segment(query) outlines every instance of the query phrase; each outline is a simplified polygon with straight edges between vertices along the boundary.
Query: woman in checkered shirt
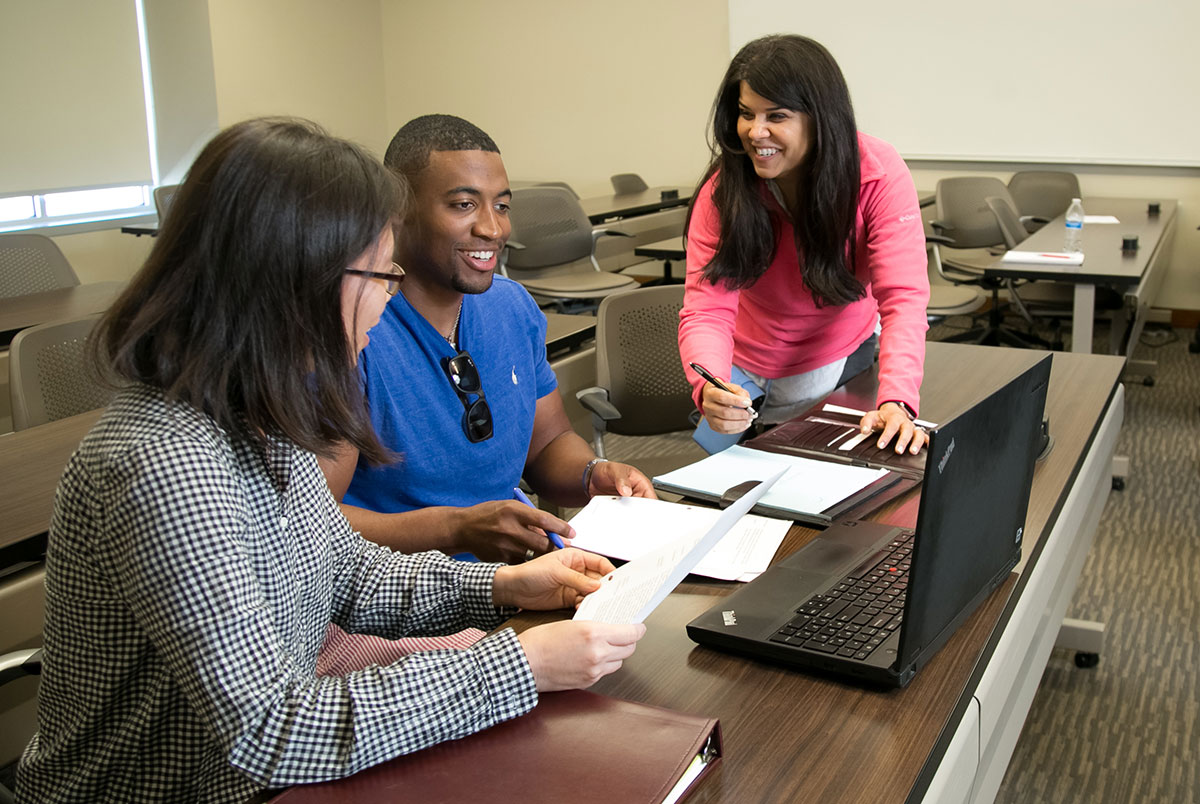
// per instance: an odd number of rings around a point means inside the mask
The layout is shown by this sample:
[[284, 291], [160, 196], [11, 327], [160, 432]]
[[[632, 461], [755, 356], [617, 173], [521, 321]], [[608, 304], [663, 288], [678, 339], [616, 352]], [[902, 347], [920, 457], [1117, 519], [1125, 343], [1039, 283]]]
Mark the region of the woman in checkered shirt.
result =
[[465, 650], [420, 653], [342, 676], [316, 677], [316, 658], [328, 625], [391, 638], [494, 627], [516, 608], [553, 609], [573, 606], [612, 566], [602, 558], [568, 548], [519, 566], [458, 563], [439, 553], [399, 554], [361, 539], [342, 518], [315, 460], [347, 441], [372, 461], [390, 460], [369, 426], [354, 361], [403, 273], [392, 261], [392, 230], [407, 191], [367, 153], [303, 120], [269, 119], [243, 122], [220, 133], [202, 152], [182, 186], [145, 266], [100, 324], [92, 340], [99, 363], [121, 389], [71, 460], [59, 486], [47, 552], [45, 646], [37, 731], [17, 769], [17, 799], [22, 802], [113, 801], [227, 802], [244, 800], [266, 788], [337, 778], [400, 754], [465, 735], [529, 711], [542, 690], [584, 687], [621, 666], [645, 628], [561, 621], [516, 634], [507, 628]]

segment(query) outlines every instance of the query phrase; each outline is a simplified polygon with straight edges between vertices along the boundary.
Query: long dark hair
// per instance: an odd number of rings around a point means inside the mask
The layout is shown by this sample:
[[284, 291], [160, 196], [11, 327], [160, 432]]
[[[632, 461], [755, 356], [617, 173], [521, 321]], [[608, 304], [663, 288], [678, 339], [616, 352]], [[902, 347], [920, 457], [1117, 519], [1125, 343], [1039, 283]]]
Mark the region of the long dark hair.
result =
[[116, 380], [146, 383], [203, 411], [232, 436], [260, 445], [267, 436], [285, 438], [305, 449], [327, 457], [336, 442], [349, 442], [372, 462], [390, 458], [371, 427], [358, 374], [353, 336], [347, 334], [340, 301], [345, 267], [377, 242], [384, 227], [395, 226], [408, 196], [403, 184], [362, 148], [331, 136], [314, 123], [298, 119], [272, 118], [243, 121], [220, 132], [201, 152], [179, 190], [145, 265], [101, 322], [93, 342], [98, 360]]
[[732, 59], [713, 104], [711, 139], [712, 158], [700, 185], [717, 173], [712, 199], [719, 214], [720, 238], [716, 253], [704, 272], [710, 282], [724, 281], [733, 289], [751, 285], [767, 270], [777, 251], [781, 225], [762, 198], [763, 188], [737, 134], [741, 82], [746, 81], [754, 92], [778, 105], [808, 115], [812, 126], [809, 151], [801, 168], [801, 191], [792, 221], [801, 257], [801, 277], [818, 305], [845, 305], [862, 297], [866, 291], [854, 274], [855, 228], [860, 178], [860, 163], [856, 126], [847, 84], [835, 60], [824, 47], [810, 38], [794, 35], [772, 35], [749, 42]]

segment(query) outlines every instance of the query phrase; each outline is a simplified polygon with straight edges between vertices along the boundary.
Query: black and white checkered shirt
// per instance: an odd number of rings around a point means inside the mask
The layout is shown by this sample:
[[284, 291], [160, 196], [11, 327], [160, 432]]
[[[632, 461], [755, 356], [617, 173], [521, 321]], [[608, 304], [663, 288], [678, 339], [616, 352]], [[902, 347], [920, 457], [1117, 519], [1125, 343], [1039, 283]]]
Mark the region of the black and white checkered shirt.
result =
[[18, 767], [17, 799], [23, 803], [116, 801], [237, 802], [267, 788], [341, 777], [397, 755], [471, 733], [530, 710], [537, 700], [533, 676], [511, 628], [464, 650], [415, 654], [387, 667], [370, 667], [346, 676], [317, 678], [313, 668], [328, 624], [388, 637], [450, 633], [468, 626], [493, 628], [505, 614], [490, 604], [495, 565], [458, 563], [436, 552], [405, 556], [366, 541], [351, 530], [332, 498], [313, 455], [276, 441], [263, 453], [231, 439], [192, 407], [167, 404], [157, 390], [141, 387], [121, 392], [69, 463], [58, 490], [47, 556], [45, 650], [37, 733]]

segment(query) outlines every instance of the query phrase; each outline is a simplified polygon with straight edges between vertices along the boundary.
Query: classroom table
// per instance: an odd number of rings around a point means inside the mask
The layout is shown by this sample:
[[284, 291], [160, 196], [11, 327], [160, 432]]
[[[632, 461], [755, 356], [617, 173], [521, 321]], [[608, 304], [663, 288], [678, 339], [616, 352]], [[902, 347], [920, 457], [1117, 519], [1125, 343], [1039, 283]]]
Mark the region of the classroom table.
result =
[[[1059, 281], [1073, 284], [1072, 352], [1092, 352], [1096, 289], [1100, 285], [1112, 287], [1123, 293], [1133, 313], [1125, 334], [1127, 358], [1131, 355], [1149, 308], [1165, 274], [1173, 240], [1178, 203], [1170, 199], [1134, 199], [1091, 197], [1082, 200], [1087, 215], [1110, 215], [1120, 219], [1118, 224], [1085, 224], [1083, 232], [1084, 263], [1078, 266], [1044, 265], [997, 262], [984, 270], [985, 278]], [[1018, 251], [1061, 252], [1063, 245], [1065, 213], [1048, 223], [1019, 244]], [[1137, 250], [1122, 250], [1123, 237], [1137, 236]], [[1110, 351], [1117, 352], [1122, 333], [1115, 326]], [[1160, 205], [1157, 213], [1149, 212], [1151, 202]]]
[[[639, 193], [613, 194], [580, 199], [580, 203], [592, 224], [601, 224], [607, 220], [639, 216], [686, 205], [690, 202], [694, 188], [689, 186], [656, 186]], [[671, 197], [663, 197], [663, 193], [673, 194]]]
[[11, 433], [0, 434], [0, 510], [0, 549], [48, 531], [55, 489], [65, 466], [81, 440], [100, 416], [101, 410], [96, 410]]
[[[596, 692], [721, 719], [725, 755], [686, 802], [855, 802], [991, 802], [999, 786], [1076, 583], [1110, 489], [1108, 465], [1123, 417], [1123, 389], [1118, 382], [1122, 361], [1116, 357], [1056, 353], [1046, 402], [1056, 446], [1035, 471], [1020, 565], [902, 691], [870, 689], [698, 646], [687, 638], [684, 626], [735, 588], [737, 584], [688, 578], [647, 619], [648, 632], [622, 668], [593, 686]], [[1045, 356], [1043, 352], [930, 342], [922, 391], [922, 416], [935, 421], [949, 417]], [[868, 518], [897, 525], [914, 524], [920, 495], [915, 491], [887, 503]], [[870, 407], [877, 383], [874, 376], [863, 375], [832, 394], [830, 401], [855, 407]], [[793, 525], [775, 558], [781, 559], [813, 538], [815, 530]], [[518, 630], [569, 616], [564, 612], [524, 612], [508, 623]], [[573, 762], [587, 762], [586, 735], [582, 735]]]
[[571, 315], [547, 312], [544, 314], [547, 320], [546, 347], [548, 357], [575, 349], [585, 340], [594, 337], [596, 325], [596, 316], [583, 314]]
[[73, 286], [14, 297], [0, 298], [0, 345], [6, 345], [11, 342], [13, 336], [22, 329], [53, 321], [76, 318], [105, 311], [127, 286], [126, 281], [104, 281]]
[[638, 246], [633, 249], [635, 255], [663, 261], [663, 277], [661, 281], [664, 284], [671, 284], [683, 282], [683, 277], [674, 277], [672, 271], [672, 263], [686, 259], [686, 253], [682, 235]]

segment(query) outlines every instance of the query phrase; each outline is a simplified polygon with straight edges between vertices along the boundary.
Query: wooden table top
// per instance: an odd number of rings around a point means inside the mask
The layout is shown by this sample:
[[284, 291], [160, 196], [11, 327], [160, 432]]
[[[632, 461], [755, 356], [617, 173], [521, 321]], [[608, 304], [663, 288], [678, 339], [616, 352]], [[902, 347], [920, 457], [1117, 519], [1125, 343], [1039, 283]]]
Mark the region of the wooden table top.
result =
[[71, 455], [101, 414], [100, 409], [16, 432], [0, 435], [0, 517], [0, 548], [38, 535], [48, 530], [54, 495], [60, 477]]
[[[580, 199], [580, 203], [591, 222], [597, 224], [609, 219], [642, 215], [688, 204], [694, 191], [694, 187], [678, 186], [656, 186], [639, 193], [605, 195]], [[664, 192], [677, 194], [672, 198], [662, 198]]]
[[[1024, 584], [1016, 572], [969, 619], [903, 690], [878, 691], [698, 646], [689, 640], [683, 627], [737, 585], [689, 578], [647, 619], [648, 633], [620, 671], [598, 682], [594, 691], [720, 719], [726, 747], [723, 759], [688, 802], [900, 802], [919, 799], [933, 775], [974, 688], [982, 663]], [[1036, 470], [1026, 524], [1023, 567], [1032, 567], [1114, 392], [1123, 361], [1116, 357], [1054, 353], [1047, 408], [1057, 446]], [[921, 417], [935, 421], [946, 419], [1046, 355], [1041, 352], [929, 342]], [[915, 523], [919, 498], [915, 491], [885, 505], [868, 518], [910, 527]], [[829, 401], [860, 408], [874, 399], [875, 378], [862, 376], [835, 393]], [[775, 557], [778, 561], [815, 537], [817, 531], [794, 525]], [[518, 630], [563, 616], [559, 613], [526, 613], [512, 621]]]
[[53, 321], [76, 318], [107, 310], [128, 284], [124, 281], [103, 281], [20, 296], [0, 299], [0, 335], [9, 334], [4, 343], [11, 341], [11, 336], [21, 329]]

